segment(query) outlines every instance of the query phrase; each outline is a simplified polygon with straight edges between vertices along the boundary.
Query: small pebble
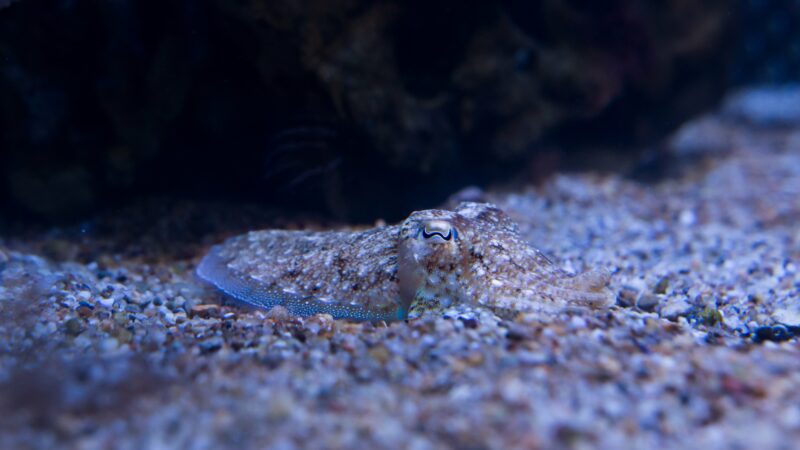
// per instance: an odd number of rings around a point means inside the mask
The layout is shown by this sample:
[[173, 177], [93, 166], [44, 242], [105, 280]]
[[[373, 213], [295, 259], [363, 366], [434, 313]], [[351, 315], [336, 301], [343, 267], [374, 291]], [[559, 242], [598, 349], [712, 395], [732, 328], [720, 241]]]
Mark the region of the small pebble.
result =
[[634, 306], [639, 295], [639, 290], [632, 286], [625, 285], [619, 290], [617, 298], [617, 305], [624, 307], [630, 307]]
[[223, 342], [221, 338], [216, 337], [212, 338], [199, 342], [198, 346], [203, 354], [207, 354], [215, 352], [222, 348]]
[[661, 294], [662, 295], [667, 293], [667, 290], [669, 286], [669, 279], [666, 277], [662, 277], [656, 284], [653, 289], [653, 292], [657, 294]]
[[636, 302], [636, 307], [641, 310], [650, 312], [655, 310], [662, 300], [662, 296], [654, 294], [646, 293], [641, 295]]
[[478, 326], [478, 320], [474, 317], [459, 317], [459, 319], [463, 324], [465, 328], [472, 329], [476, 329]]
[[696, 222], [696, 217], [693, 211], [689, 210], [682, 210], [679, 216], [679, 222], [684, 226], [693, 226]]
[[80, 317], [85, 318], [87, 318], [91, 316], [94, 308], [92, 306], [85, 304], [81, 304], [76, 310]]
[[192, 307], [190, 313], [190, 317], [199, 316], [205, 318], [219, 317], [220, 309], [218, 305], [214, 304], [200, 304]]
[[71, 318], [66, 321], [65, 325], [65, 329], [67, 333], [73, 336], [76, 336], [82, 333], [87, 329], [83, 320], [78, 318]]
[[161, 311], [160, 309], [160, 314], [164, 322], [169, 325], [175, 325], [176, 323], [176, 319], [175, 314], [173, 314], [170, 310], [166, 309], [162, 309]]
[[681, 316], [685, 316], [692, 309], [692, 305], [683, 298], [679, 297], [677, 298], [671, 298], [666, 300], [661, 306], [659, 310], [660, 316], [673, 321]]
[[79, 304], [79, 306], [88, 308], [90, 309], [94, 309], [94, 305], [86, 301], [80, 301]]

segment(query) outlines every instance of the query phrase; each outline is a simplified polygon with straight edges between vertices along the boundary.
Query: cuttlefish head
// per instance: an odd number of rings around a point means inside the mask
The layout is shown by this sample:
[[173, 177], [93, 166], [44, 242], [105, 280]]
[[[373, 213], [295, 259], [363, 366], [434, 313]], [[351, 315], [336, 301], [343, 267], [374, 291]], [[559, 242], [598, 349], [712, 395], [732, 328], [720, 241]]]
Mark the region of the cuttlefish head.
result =
[[455, 270], [470, 258], [470, 250], [478, 243], [493, 239], [506, 240], [516, 237], [518, 233], [517, 225], [505, 214], [493, 204], [464, 202], [455, 211], [437, 210], [425, 210], [412, 213], [401, 226], [399, 240], [401, 253], [405, 252], [409, 262], [430, 273], [439, 272], [448, 273]]
[[464, 219], [454, 212], [439, 210], [426, 210], [412, 213], [401, 226], [400, 235], [400, 248], [406, 255], [410, 262], [429, 272], [447, 270], [449, 266], [457, 264], [461, 257], [464, 245]]
[[455, 212], [439, 210], [426, 210], [413, 213], [401, 226], [398, 253], [398, 275], [400, 286], [401, 301], [413, 310], [426, 309], [433, 309], [435, 305], [448, 304], [456, 297], [458, 273], [464, 259], [466, 221]]

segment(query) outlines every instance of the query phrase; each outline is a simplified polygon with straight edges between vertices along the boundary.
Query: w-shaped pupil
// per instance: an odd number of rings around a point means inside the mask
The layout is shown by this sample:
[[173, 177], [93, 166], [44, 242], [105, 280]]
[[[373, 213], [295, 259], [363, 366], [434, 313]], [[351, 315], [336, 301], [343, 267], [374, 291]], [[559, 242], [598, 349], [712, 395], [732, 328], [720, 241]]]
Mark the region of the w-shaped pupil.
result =
[[453, 233], [452, 234], [452, 229], [448, 229], [447, 233], [440, 231], [429, 231], [423, 227], [422, 233], [424, 238], [428, 239], [434, 236], [438, 236], [445, 240], [449, 241], [452, 237]]

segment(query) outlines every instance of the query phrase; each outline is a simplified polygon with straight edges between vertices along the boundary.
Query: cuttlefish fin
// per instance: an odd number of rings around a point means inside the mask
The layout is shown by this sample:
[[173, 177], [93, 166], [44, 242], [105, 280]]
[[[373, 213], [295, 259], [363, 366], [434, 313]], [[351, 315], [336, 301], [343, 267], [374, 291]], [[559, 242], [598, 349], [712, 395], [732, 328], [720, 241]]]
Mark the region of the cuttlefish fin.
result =
[[264, 283], [252, 277], [237, 272], [229, 267], [227, 259], [221, 256], [221, 246], [214, 246], [197, 267], [196, 272], [200, 278], [211, 284], [230, 297], [249, 305], [265, 309], [270, 309], [276, 306], [281, 306], [287, 309], [290, 314], [303, 317], [307, 317], [319, 314], [328, 314], [337, 319], [346, 319], [356, 321], [369, 321], [374, 322], [404, 320], [408, 315], [408, 309], [401, 304], [382, 308], [371, 308], [355, 304], [323, 301], [312, 296], [308, 296], [272, 289]]

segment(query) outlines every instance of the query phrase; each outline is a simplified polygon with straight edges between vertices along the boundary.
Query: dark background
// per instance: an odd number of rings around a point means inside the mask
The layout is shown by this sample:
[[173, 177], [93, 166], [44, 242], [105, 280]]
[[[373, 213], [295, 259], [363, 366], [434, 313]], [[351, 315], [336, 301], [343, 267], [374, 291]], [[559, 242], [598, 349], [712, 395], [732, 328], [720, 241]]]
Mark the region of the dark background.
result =
[[108, 1], [0, 0], [0, 215], [39, 222], [68, 222], [152, 196], [249, 203], [312, 211], [347, 220], [399, 219], [412, 209], [434, 206], [464, 186], [541, 179], [553, 171], [590, 168], [633, 174], [642, 168], [642, 157], [685, 120], [714, 107], [725, 92], [745, 83], [793, 81], [800, 72], [800, 3], [793, 1], [670, 1], [507, 0], [499, 2], [310, 0], [306, 1], [224, 0]]

